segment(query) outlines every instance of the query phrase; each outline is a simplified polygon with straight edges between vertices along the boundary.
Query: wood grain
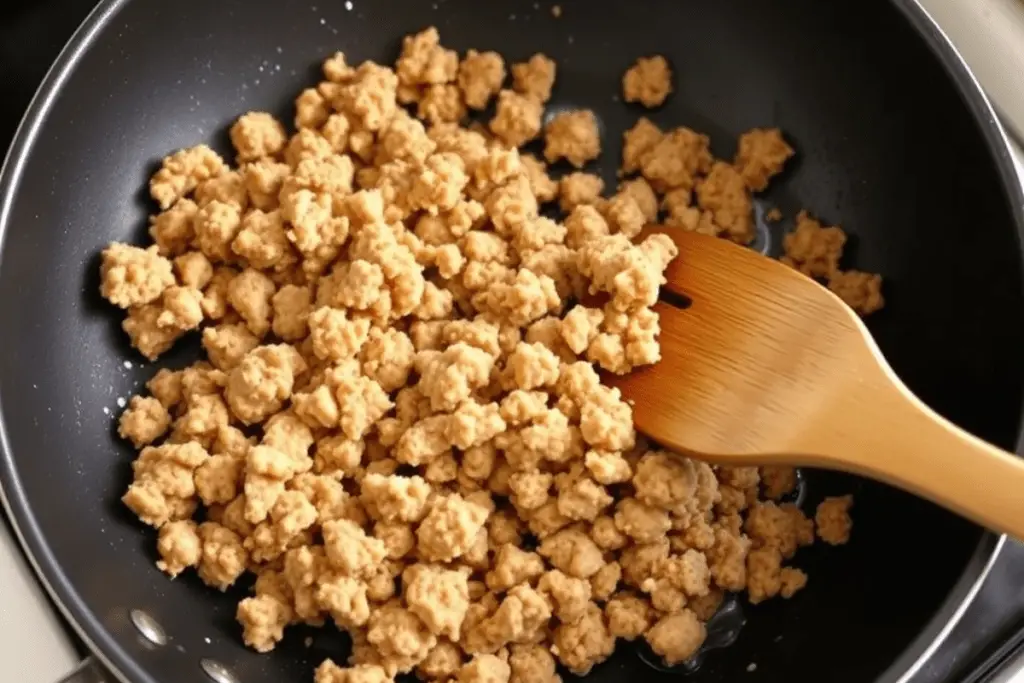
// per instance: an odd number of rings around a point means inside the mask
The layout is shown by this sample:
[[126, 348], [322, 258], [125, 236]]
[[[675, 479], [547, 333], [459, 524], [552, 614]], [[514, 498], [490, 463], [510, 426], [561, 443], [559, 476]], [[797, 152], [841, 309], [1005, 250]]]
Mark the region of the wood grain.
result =
[[632, 402], [637, 428], [670, 449], [730, 465], [783, 463], [839, 469], [884, 481], [930, 499], [992, 529], [1024, 539], [1024, 461], [966, 433], [922, 404], [893, 373], [858, 316], [830, 291], [786, 265], [720, 239], [669, 229], [660, 230], [673, 237], [681, 252], [667, 271], [665, 289], [693, 300], [685, 311], [660, 301], [655, 308], [661, 316], [662, 362], [624, 376], [606, 378]]

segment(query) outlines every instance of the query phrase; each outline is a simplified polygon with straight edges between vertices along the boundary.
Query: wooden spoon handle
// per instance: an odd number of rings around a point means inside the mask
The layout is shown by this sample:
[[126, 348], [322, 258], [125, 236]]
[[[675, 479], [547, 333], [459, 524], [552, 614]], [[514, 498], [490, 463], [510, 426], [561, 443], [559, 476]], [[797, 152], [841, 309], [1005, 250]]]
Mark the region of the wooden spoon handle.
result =
[[872, 392], [873, 405], [858, 401], [841, 421], [845, 438], [840, 446], [829, 449], [841, 458], [845, 468], [894, 484], [940, 504], [989, 529], [1024, 540], [1024, 460], [987, 443], [964, 431], [930, 409], [898, 383], [888, 398]]

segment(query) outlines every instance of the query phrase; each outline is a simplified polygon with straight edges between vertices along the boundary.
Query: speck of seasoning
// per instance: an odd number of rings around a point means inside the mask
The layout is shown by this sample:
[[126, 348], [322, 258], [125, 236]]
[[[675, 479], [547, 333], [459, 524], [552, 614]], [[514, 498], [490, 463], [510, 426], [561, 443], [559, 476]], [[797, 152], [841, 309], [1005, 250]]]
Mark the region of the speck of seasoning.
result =
[[116, 400], [117, 405], [122, 408], [126, 406], [126, 402], [127, 403], [125, 398], [118, 396]]
[[123, 366], [127, 369], [132, 369], [133, 365], [131, 361], [127, 360], [123, 361]]
[[559, 5], [554, 5], [551, 9], [551, 13], [554, 18], [560, 18], [562, 15], [562, 7]]
[[105, 415], [110, 415], [110, 410], [108, 407], [104, 406], [102, 409]]
[[747, 672], [751, 673], [757, 670], [757, 664], [752, 662], [747, 665], [746, 670]]
[[325, 18], [321, 17], [320, 20], [320, 24], [322, 25], [326, 25], [326, 21]]
[[354, 6], [351, 0], [347, 0], [344, 4], [345, 7], [347, 11], [352, 11], [352, 10]]

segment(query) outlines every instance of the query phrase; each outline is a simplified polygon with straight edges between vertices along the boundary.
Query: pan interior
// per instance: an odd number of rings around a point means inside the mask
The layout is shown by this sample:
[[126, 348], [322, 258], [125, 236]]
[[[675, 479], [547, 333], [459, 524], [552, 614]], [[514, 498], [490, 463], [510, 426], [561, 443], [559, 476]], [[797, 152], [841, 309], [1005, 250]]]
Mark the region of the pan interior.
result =
[[[0, 392], [7, 441], [1, 475], [13, 512], [46, 575], [88, 636], [122, 671], [141, 683], [197, 679], [204, 656], [223, 663], [244, 683], [306, 679], [322, 657], [343, 657], [345, 642], [335, 631], [295, 629], [272, 657], [244, 649], [232, 616], [243, 589], [217, 595], [188, 576], [169, 582], [154, 566], [155, 535], [132, 520], [117, 500], [129, 480], [132, 451], [115, 437], [113, 413], [157, 369], [127, 348], [116, 312], [98, 298], [98, 251], [111, 240], [142, 241], [150, 205], [142, 190], [157, 161], [170, 151], [204, 141], [227, 153], [225, 126], [248, 109], [268, 109], [290, 120], [290, 98], [316, 79], [319, 60], [341, 48], [352, 60], [393, 61], [402, 35], [435, 24], [450, 48], [494, 49], [513, 61], [543, 50], [560, 65], [553, 106], [593, 108], [607, 132], [600, 171], [613, 183], [623, 131], [643, 112], [618, 102], [620, 75], [637, 56], [661, 52], [675, 65], [676, 93], [651, 118], [665, 126], [685, 125], [710, 135], [716, 155], [731, 158], [738, 133], [755, 126], [781, 126], [798, 148], [799, 158], [766, 198], [790, 217], [805, 206], [852, 234], [855, 264], [886, 276], [889, 306], [869, 323], [895, 369], [924, 400], [953, 421], [1002, 446], [1012, 448], [1021, 411], [1024, 334], [1020, 244], [1006, 188], [980, 127], [939, 61], [892, 3], [827, 3], [811, 0], [684, 2], [563, 2], [561, 19], [552, 18], [549, 4], [468, 0], [286, 3], [275, 0], [180, 0], [174, 3], [108, 2], [105, 21], [94, 20], [48, 109], [18, 138], [24, 165], [8, 164], [0, 284], [4, 354], [0, 355]], [[733, 646], [709, 652], [693, 680], [818, 680], [824, 670], [833, 683], [896, 679], [896, 657], [919, 655], [963, 594], [944, 603], [961, 576], [978, 572], [980, 530], [926, 503], [873, 483], [815, 473], [810, 477], [808, 505], [825, 495], [853, 491], [857, 498], [854, 540], [845, 548], [808, 551], [797, 560], [810, 574], [809, 587], [794, 600], [743, 607], [746, 623]], [[591, 675], [599, 683], [637, 675], [654, 682], [680, 676], [650, 669], [626, 647]], [[152, 648], [139, 639], [128, 615], [133, 608], [148, 612], [170, 636], [169, 646]], [[175, 366], [190, 361], [194, 343], [159, 364]]]

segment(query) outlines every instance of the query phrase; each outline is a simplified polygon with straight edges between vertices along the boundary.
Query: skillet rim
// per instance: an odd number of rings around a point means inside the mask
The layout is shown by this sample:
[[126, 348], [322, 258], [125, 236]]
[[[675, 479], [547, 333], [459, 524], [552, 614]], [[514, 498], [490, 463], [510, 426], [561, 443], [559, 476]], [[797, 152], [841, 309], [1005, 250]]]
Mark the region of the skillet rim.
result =
[[[10, 453], [2, 402], [0, 395], [0, 502], [11, 523], [22, 550], [53, 603], [99, 662], [121, 683], [162, 683], [149, 675], [97, 618], [71, 584], [54, 557], [25, 496]], [[1024, 261], [1024, 178], [1018, 174], [1010, 149], [1009, 138], [985, 92], [959, 52], [918, 0], [892, 0], [893, 4], [916, 31], [943, 68], [979, 126], [996, 166], [1017, 229], [1020, 255]], [[4, 245], [10, 215], [25, 166], [45, 120], [70, 74], [111, 21], [131, 0], [100, 0], [63, 47], [36, 91], [20, 123], [0, 169], [0, 253]], [[973, 600], [1006, 543], [1006, 536], [985, 532], [962, 573], [931, 619], [875, 683], [908, 683], [952, 631]], [[1024, 414], [1018, 422], [1017, 454], [1024, 454]]]

